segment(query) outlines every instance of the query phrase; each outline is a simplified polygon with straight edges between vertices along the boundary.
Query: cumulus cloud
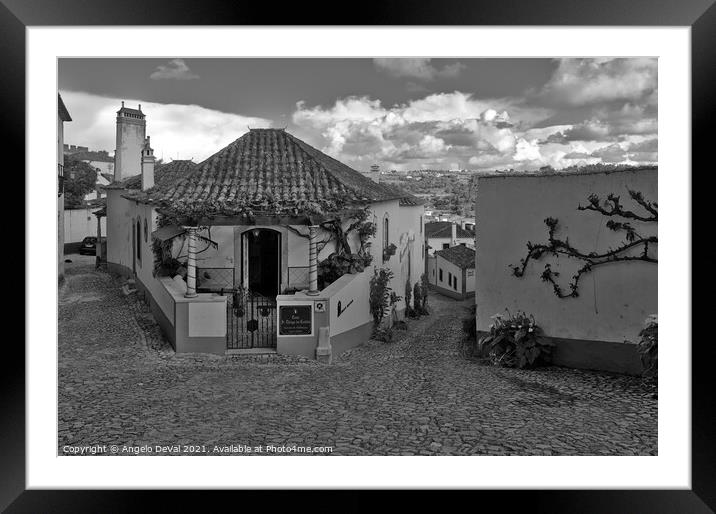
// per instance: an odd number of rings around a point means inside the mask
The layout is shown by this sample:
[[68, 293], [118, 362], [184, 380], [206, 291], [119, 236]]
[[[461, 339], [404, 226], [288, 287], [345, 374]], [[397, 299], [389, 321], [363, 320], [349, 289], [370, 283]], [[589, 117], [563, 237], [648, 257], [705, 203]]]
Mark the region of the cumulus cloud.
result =
[[[140, 102], [147, 121], [147, 135], [151, 136], [152, 145], [158, 158], [163, 156], [166, 161], [170, 159], [192, 159], [196, 162], [200, 162], [242, 135], [251, 127], [270, 127], [271, 120], [222, 112], [195, 105], [165, 104], [149, 102], [138, 99], [124, 99], [126, 107], [135, 107]], [[81, 92], [62, 91], [63, 100], [72, 114], [73, 122], [65, 124], [65, 143], [87, 146], [91, 149], [106, 150], [112, 154], [116, 145], [115, 126], [116, 112], [120, 107], [122, 99], [109, 98]]]
[[[404, 77], [429, 81], [439, 78], [448, 78], [457, 77], [466, 66], [458, 62], [446, 65], [441, 68], [434, 66], [429, 58], [377, 58], [373, 60], [375, 67], [393, 77]], [[414, 89], [415, 85], [410, 86]]]
[[159, 65], [155, 71], [150, 76], [151, 79], [156, 80], [168, 79], [181, 80], [199, 79], [199, 76], [193, 73], [186, 64], [183, 59], [171, 59], [167, 65]]
[[[542, 107], [534, 107], [516, 99], [481, 99], [457, 90], [451, 93], [436, 93], [400, 104], [385, 107], [380, 100], [365, 96], [340, 97], [332, 106], [310, 106], [303, 102], [298, 102], [292, 119], [295, 124], [315, 135], [319, 148], [359, 169], [377, 162], [391, 169], [415, 169], [427, 166], [448, 168], [459, 162], [468, 163], [473, 170], [506, 167], [517, 169], [533, 169], [548, 165], [558, 169], [568, 166], [606, 162], [627, 162], [630, 157], [637, 161], [651, 162], [656, 150], [645, 146], [631, 151], [629, 146], [656, 138], [656, 118], [647, 116], [643, 107], [630, 103], [602, 112], [592, 109], [597, 115], [577, 123], [552, 125], [546, 124], [555, 111]], [[605, 143], [618, 145], [609, 149]]]
[[541, 95], [552, 102], [578, 106], [611, 101], [637, 101], [645, 99], [655, 102], [657, 87], [657, 66], [658, 62], [656, 58], [629, 58], [575, 59], [560, 59], [557, 69], [541, 91]]
[[[467, 161], [474, 150], [506, 152], [514, 149], [515, 141], [513, 118], [507, 109], [512, 109], [511, 100], [480, 100], [461, 92], [431, 94], [426, 97], [386, 108], [379, 100], [368, 97], [350, 97], [339, 99], [330, 107], [317, 106], [309, 107], [303, 102], [298, 102], [293, 117], [293, 122], [301, 127], [315, 130], [324, 141], [323, 149], [340, 158], [355, 162], [373, 160], [398, 164], [421, 158], [435, 158], [444, 159], [446, 168], [455, 162], [454, 156]], [[526, 118], [538, 119], [547, 115], [530, 111]], [[515, 106], [517, 112], [529, 112], [528, 108]]]

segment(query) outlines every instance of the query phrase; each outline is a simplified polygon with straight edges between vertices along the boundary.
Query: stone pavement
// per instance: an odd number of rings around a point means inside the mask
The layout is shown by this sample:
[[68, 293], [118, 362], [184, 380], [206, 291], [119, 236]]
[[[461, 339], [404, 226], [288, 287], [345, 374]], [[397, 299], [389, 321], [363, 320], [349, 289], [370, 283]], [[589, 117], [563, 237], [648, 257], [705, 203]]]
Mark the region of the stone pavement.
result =
[[59, 309], [59, 454], [65, 445], [161, 446], [180, 445], [179, 453], [238, 454], [237, 446], [332, 447], [331, 455], [655, 455], [657, 451], [657, 403], [653, 387], [639, 378], [555, 368], [528, 371], [486, 367], [467, 360], [461, 355], [461, 320], [470, 301], [458, 302], [435, 294], [430, 298], [433, 315], [412, 321], [396, 342], [388, 344], [373, 341], [339, 356], [330, 367], [311, 360], [282, 356], [244, 356], [174, 355], [142, 301], [120, 293], [120, 282], [78, 260], [67, 268]]

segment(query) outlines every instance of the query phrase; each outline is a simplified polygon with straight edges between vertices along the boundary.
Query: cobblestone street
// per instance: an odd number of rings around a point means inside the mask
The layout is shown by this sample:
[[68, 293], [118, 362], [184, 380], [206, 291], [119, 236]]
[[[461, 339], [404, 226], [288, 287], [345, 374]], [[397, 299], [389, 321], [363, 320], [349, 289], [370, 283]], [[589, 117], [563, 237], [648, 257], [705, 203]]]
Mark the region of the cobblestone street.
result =
[[59, 299], [59, 453], [64, 445], [207, 445], [267, 445], [330, 446], [334, 455], [653, 455], [657, 453], [657, 399], [640, 378], [555, 368], [527, 371], [486, 367], [460, 356], [461, 321], [471, 300], [459, 302], [432, 294], [429, 299], [433, 315], [409, 322], [409, 330], [398, 333], [399, 341], [388, 344], [373, 341], [340, 356], [329, 366], [305, 359], [281, 356], [218, 356], [174, 354], [143, 304], [132, 295], [125, 297], [120, 290], [122, 283], [93, 268], [93, 258], [71, 258]]

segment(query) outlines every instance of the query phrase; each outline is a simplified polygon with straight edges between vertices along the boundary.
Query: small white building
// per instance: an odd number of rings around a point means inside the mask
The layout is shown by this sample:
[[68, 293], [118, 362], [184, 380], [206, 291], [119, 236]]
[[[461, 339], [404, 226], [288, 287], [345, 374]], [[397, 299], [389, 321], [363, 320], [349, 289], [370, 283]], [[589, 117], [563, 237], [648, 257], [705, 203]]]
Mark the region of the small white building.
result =
[[[423, 203], [406, 193], [381, 185], [280, 129], [252, 129], [201, 163], [158, 167], [155, 175], [153, 151], [145, 137], [138, 155], [123, 151], [115, 169], [115, 177], [127, 177], [126, 165], [141, 171], [132, 178], [117, 181], [108, 187], [107, 210], [107, 264], [110, 271], [134, 278], [137, 286], [148, 298], [152, 311], [177, 352], [276, 351], [280, 353], [320, 357], [331, 351], [335, 354], [368, 340], [373, 325], [369, 307], [369, 283], [375, 268], [388, 268], [395, 274], [390, 286], [400, 295], [407, 282], [418, 283], [424, 270], [422, 230]], [[137, 130], [123, 130], [123, 109], [118, 112], [117, 149], [138, 147]], [[402, 300], [396, 307], [401, 316], [405, 306]]]
[[428, 282], [440, 293], [458, 299], [464, 299], [475, 295], [475, 250], [462, 245], [458, 245], [442, 250], [437, 250], [428, 263]]
[[428, 255], [432, 256], [435, 251], [449, 248], [458, 245], [462, 245], [472, 249], [475, 249], [475, 232], [466, 228], [455, 222], [445, 221], [425, 222], [425, 241]]

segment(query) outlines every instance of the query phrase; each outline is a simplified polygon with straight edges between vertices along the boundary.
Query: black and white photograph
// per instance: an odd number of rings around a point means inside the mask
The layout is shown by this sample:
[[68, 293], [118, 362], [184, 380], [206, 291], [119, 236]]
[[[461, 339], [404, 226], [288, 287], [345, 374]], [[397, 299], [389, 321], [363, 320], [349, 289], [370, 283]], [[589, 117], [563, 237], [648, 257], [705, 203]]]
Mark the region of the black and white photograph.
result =
[[658, 292], [659, 58], [655, 56], [506, 58], [350, 57], [175, 57], [58, 58], [57, 83], [58, 456], [658, 456]]

